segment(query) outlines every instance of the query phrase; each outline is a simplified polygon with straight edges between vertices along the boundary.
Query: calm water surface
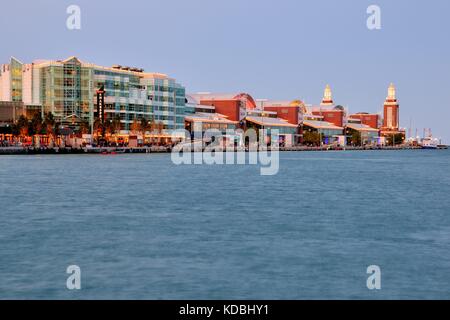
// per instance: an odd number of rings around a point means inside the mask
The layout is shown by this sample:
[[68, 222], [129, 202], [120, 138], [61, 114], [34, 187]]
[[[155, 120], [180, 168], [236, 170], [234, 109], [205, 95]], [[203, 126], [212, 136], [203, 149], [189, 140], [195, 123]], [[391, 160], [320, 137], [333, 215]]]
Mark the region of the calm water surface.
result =
[[[77, 299], [416, 299], [450, 299], [450, 151], [379, 151], [373, 152], [281, 153], [279, 175], [262, 177], [257, 166], [174, 166], [169, 155], [65, 156], [0, 156], [0, 298]], [[74, 292], [66, 289], [66, 267], [73, 264], [80, 266], [82, 271], [82, 290]], [[382, 268], [382, 290], [375, 292], [366, 288], [367, 267], [374, 264]]]

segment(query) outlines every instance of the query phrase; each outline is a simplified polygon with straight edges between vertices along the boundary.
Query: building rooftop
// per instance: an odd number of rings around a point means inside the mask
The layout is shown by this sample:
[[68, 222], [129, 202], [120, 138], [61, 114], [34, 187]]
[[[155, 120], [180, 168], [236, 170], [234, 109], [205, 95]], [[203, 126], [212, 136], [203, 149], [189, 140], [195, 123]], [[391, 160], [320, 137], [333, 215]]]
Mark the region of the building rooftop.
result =
[[300, 100], [285, 100], [281, 101], [269, 100], [264, 102], [264, 107], [299, 107], [304, 105], [304, 103]]
[[198, 101], [205, 100], [237, 100], [240, 94], [238, 93], [215, 93], [205, 92], [201, 92], [199, 93], [189, 94], [191, 97]]
[[339, 130], [343, 130], [343, 128], [341, 127], [339, 127], [331, 123], [324, 121], [305, 120], [303, 122], [304, 125], [317, 129], [322, 129]]
[[74, 56], [73, 56], [63, 60], [37, 60], [33, 61], [34, 65], [42, 67], [47, 66], [62, 66], [69, 61], [74, 59], [78, 61], [83, 67], [88, 67], [111, 72], [127, 74], [132, 74], [142, 78], [152, 78], [169, 79], [168, 75], [161, 73], [154, 73], [144, 72], [143, 69], [133, 68], [127, 68], [123, 67], [119, 69], [117, 66], [109, 67], [102, 66], [91, 63], [85, 62], [81, 60]]
[[295, 128], [298, 126], [291, 124], [285, 120], [279, 118], [275, 118], [259, 117], [248, 116], [247, 115], [246, 120], [257, 124], [262, 126], [289, 127]]
[[357, 131], [375, 132], [376, 132], [380, 131], [379, 130], [363, 124], [359, 123], [349, 123], [346, 125], [349, 129], [350, 128]]
[[219, 93], [199, 92], [201, 93], [191, 94], [189, 95], [191, 96], [198, 101], [207, 100], [234, 100], [245, 101], [246, 103], [246, 107], [250, 109], [253, 109], [257, 107], [256, 103], [252, 96], [246, 93]]
[[277, 112], [275, 111], [270, 111], [258, 109], [254, 109], [252, 110], [248, 110], [247, 113], [251, 116], [267, 115], [271, 115], [276, 116], [277, 114]]
[[239, 122], [228, 120], [226, 116], [218, 113], [195, 113], [195, 114], [184, 117], [187, 121], [200, 122], [215, 123], [230, 124], [236, 124]]
[[370, 116], [377, 115], [377, 116], [380, 114], [376, 113], [360, 112], [356, 112], [358, 113], [354, 113], [349, 116], [349, 117], [358, 116]]

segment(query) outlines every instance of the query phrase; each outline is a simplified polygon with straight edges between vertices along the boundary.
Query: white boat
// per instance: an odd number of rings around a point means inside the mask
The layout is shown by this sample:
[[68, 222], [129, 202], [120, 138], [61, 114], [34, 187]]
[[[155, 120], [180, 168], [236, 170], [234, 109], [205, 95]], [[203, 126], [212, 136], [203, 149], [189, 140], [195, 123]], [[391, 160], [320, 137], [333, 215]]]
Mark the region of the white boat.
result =
[[423, 139], [422, 140], [422, 148], [425, 149], [438, 149], [439, 143], [438, 139], [432, 138], [431, 136]]

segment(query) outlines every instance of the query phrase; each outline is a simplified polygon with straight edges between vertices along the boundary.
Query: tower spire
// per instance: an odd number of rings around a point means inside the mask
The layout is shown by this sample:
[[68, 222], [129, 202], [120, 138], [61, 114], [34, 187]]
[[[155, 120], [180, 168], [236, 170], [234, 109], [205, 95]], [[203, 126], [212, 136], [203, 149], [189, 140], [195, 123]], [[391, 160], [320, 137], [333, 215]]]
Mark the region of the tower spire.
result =
[[388, 95], [384, 104], [384, 117], [383, 130], [392, 131], [399, 131], [399, 104], [396, 97], [396, 89], [395, 85], [391, 82], [388, 89]]
[[394, 84], [392, 83], [391, 83], [388, 89], [388, 94], [387, 101], [392, 101], [390, 102], [396, 101], [396, 88]]
[[325, 90], [324, 89], [324, 94], [323, 99], [321, 105], [328, 106], [333, 105], [332, 92], [330, 85], [327, 84]]

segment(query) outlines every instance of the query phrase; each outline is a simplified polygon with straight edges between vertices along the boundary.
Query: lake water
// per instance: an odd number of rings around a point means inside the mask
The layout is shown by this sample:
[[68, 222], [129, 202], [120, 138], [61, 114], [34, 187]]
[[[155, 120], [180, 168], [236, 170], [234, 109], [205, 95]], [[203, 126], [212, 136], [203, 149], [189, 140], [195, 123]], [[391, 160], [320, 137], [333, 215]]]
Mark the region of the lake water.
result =
[[[302, 299], [450, 299], [450, 151], [369, 151], [365, 152], [337, 152], [281, 153], [280, 170], [276, 176], [261, 176], [258, 166], [174, 166], [167, 154], [99, 156], [92, 155], [42, 156], [0, 156], [0, 299]], [[69, 291], [66, 287], [66, 267], [77, 264], [81, 269], [81, 291]], [[367, 269], [371, 265], [381, 266], [382, 290], [372, 292], [366, 287]]]

